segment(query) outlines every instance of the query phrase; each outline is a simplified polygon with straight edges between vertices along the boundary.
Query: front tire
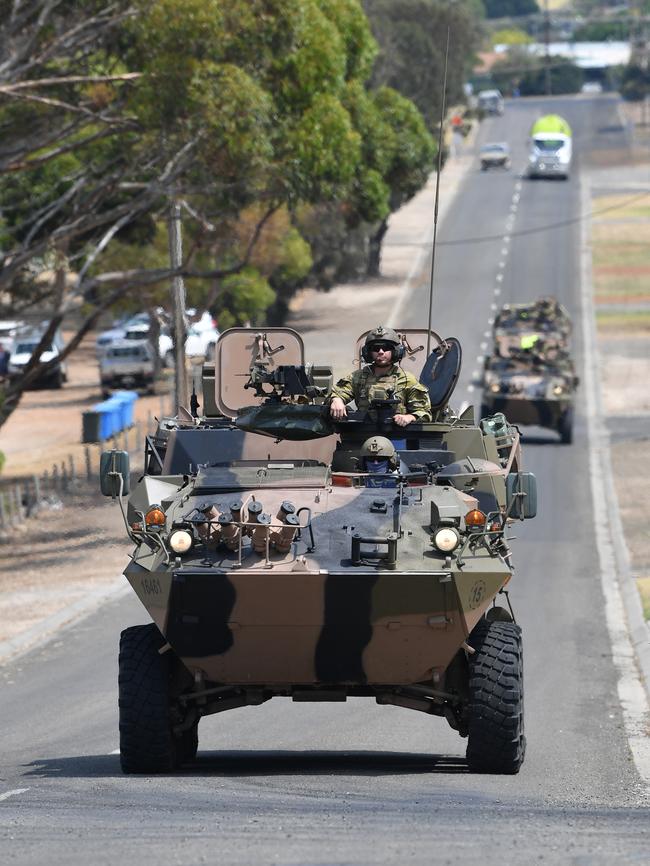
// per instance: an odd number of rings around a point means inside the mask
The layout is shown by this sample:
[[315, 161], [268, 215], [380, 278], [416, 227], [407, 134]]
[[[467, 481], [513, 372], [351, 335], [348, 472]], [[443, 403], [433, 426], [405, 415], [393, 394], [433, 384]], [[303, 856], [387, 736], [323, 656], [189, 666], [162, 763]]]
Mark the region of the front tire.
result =
[[127, 628], [122, 632], [120, 640], [118, 685], [119, 701], [120, 759], [123, 773], [157, 773], [174, 770], [184, 757], [179, 743], [173, 736], [172, 727], [170, 693], [171, 663], [172, 655], [169, 651], [161, 655], [159, 651], [166, 641], [154, 623]]
[[561, 416], [558, 423], [558, 431], [562, 444], [571, 444], [573, 441], [573, 408], [569, 406]]
[[523, 695], [523, 662], [521, 630], [517, 623], [481, 620], [473, 630], [468, 642], [476, 651], [469, 658], [468, 743], [466, 757], [470, 772], [504, 774], [517, 774], [523, 762], [526, 744], [524, 732]]

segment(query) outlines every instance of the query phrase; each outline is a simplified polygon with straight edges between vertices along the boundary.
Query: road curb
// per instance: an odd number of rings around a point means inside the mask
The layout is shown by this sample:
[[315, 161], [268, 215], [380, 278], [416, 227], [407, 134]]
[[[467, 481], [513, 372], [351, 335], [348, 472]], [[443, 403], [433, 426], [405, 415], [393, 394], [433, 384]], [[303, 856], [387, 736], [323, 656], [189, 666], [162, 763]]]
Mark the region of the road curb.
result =
[[127, 582], [122, 578], [108, 589], [103, 588], [64, 608], [21, 633], [0, 643], [0, 667], [45, 644], [55, 632], [62, 631], [71, 626], [78, 623], [98, 609], [103, 603], [116, 599], [126, 594], [131, 589]]

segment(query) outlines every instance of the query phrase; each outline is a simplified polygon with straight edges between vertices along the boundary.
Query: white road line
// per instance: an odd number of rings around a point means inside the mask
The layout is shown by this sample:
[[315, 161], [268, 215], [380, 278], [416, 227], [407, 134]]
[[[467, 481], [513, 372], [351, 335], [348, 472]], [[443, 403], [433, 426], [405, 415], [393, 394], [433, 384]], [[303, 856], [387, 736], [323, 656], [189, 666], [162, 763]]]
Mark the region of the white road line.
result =
[[483, 352], [484, 351], [487, 349], [488, 343], [484, 341], [480, 343], [480, 348]]
[[491, 336], [491, 332], [490, 330], [486, 330], [484, 333], [484, 336], [488, 338], [492, 337]]
[[505, 259], [504, 261], [502, 258], [498, 264], [498, 268], [500, 269], [504, 269], [506, 265]]
[[499, 287], [495, 287], [494, 292], [495, 296], [499, 296], [501, 294], [501, 290]]
[[474, 390], [474, 386], [471, 384], [467, 386], [467, 391], [469, 392], [473, 392]]
[[507, 247], [503, 247], [501, 250], [501, 255], [503, 256], [507, 256], [508, 254], [508, 249]]
[[[494, 323], [494, 319], [495, 318], [491, 317], [489, 318], [488, 319], [488, 324], [493, 325]], [[486, 336], [490, 336], [491, 334], [491, 332], [490, 331], [486, 331], [485, 334]]]
[[[586, 362], [583, 366], [586, 402], [589, 451], [589, 461], [594, 529], [600, 566], [600, 578], [605, 601], [606, 621], [611, 643], [613, 660], [618, 674], [617, 688], [629, 745], [638, 772], [650, 792], [650, 739], [647, 734], [649, 707], [648, 697], [640, 678], [629, 628], [630, 601], [626, 610], [623, 600], [621, 581], [632, 580], [627, 574], [626, 551], [623, 532], [612, 474], [609, 433], [604, 422], [599, 385], [596, 375], [598, 362], [591, 274], [590, 228], [588, 219], [581, 223], [581, 290], [583, 311], [582, 326]], [[584, 177], [581, 186], [581, 209], [585, 214], [590, 207], [590, 186]], [[633, 602], [640, 612], [640, 601], [637, 594]]]
[[21, 789], [16, 789], [8, 791], [0, 795], [0, 801], [4, 801], [8, 799], [12, 796], [21, 794], [29, 790], [29, 788], [19, 788]]
[[503, 281], [504, 277], [503, 274], [497, 274], [496, 277], [497, 282], [499, 282]]
[[505, 234], [503, 238], [504, 243], [510, 243], [510, 238], [509, 234]]
[[496, 311], [498, 309], [498, 305], [494, 303], [493, 302], [490, 306], [490, 308], [494, 311]]

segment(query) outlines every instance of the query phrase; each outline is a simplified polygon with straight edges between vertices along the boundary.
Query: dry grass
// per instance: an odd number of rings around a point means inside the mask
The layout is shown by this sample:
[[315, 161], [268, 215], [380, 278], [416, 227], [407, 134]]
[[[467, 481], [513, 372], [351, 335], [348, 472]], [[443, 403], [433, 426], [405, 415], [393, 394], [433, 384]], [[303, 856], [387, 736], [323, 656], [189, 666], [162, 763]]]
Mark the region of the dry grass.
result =
[[[591, 211], [602, 216], [594, 218], [592, 226], [592, 254], [594, 290], [596, 303], [601, 302], [620, 303], [650, 300], [650, 193], [646, 194], [600, 196], [593, 199]], [[599, 318], [599, 324], [607, 322], [607, 327], [612, 328], [617, 319], [603, 319]], [[638, 322], [641, 329], [646, 330], [645, 314], [639, 314], [643, 320]], [[623, 323], [626, 330], [632, 326], [632, 320], [628, 319]], [[633, 320], [637, 314], [629, 313]]]
[[639, 578], [636, 581], [641, 599], [644, 615], [646, 620], [650, 620], [650, 577], [645, 577]]
[[607, 312], [601, 310], [596, 312], [596, 317], [598, 329], [607, 333], [622, 332], [643, 336], [650, 341], [650, 312], [617, 312], [613, 313]]

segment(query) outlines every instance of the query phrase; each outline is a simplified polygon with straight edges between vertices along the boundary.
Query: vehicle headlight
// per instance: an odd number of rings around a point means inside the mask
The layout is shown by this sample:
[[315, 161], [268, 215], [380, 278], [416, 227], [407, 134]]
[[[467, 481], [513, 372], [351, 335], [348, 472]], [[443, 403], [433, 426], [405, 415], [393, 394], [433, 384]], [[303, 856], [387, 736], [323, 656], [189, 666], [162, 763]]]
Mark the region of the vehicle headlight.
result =
[[460, 535], [454, 528], [448, 527], [438, 529], [434, 534], [433, 540], [437, 549], [443, 552], [448, 553], [456, 549], [460, 542]]
[[563, 385], [559, 383], [557, 383], [553, 385], [552, 390], [553, 395], [558, 396], [564, 393], [565, 389]]
[[494, 393], [498, 393], [501, 389], [500, 384], [499, 382], [494, 382], [490, 383], [489, 388], [490, 392]]
[[191, 533], [185, 529], [177, 529], [172, 532], [169, 538], [169, 545], [174, 552], [178, 554], [186, 553], [191, 548], [193, 541]]

